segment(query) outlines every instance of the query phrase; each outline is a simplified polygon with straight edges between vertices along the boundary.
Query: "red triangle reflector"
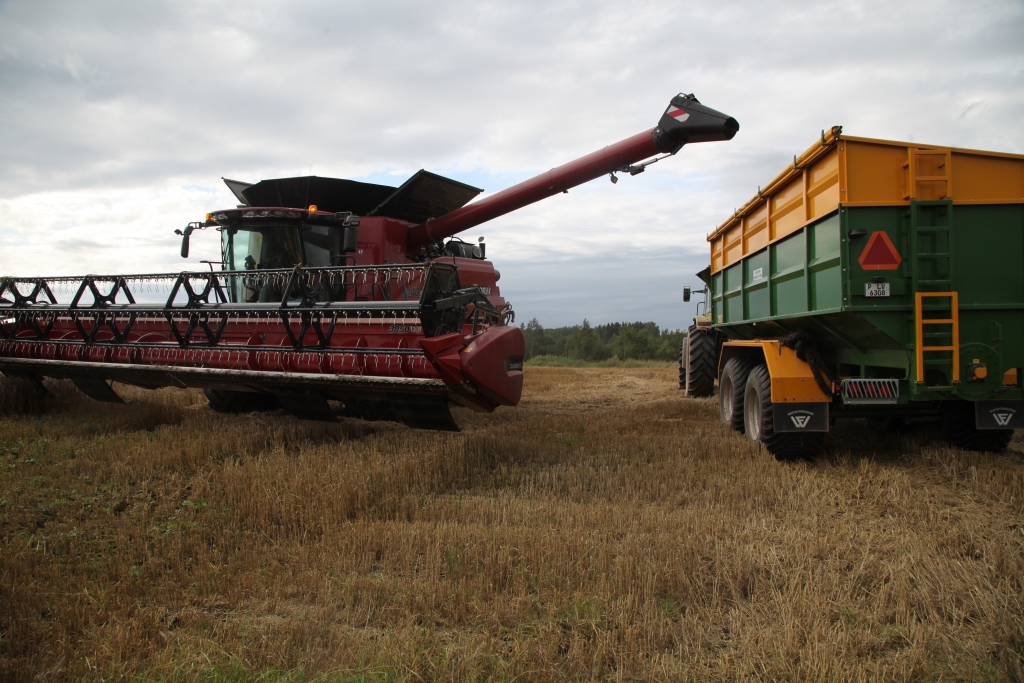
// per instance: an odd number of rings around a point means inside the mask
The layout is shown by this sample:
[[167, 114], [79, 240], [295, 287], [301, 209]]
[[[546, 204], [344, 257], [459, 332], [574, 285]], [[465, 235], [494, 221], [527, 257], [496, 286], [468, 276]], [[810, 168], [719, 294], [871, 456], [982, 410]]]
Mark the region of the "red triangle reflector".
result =
[[902, 262], [902, 258], [893, 244], [887, 233], [883, 231], [877, 231], [872, 233], [858, 260], [859, 263], [864, 270], [896, 270]]

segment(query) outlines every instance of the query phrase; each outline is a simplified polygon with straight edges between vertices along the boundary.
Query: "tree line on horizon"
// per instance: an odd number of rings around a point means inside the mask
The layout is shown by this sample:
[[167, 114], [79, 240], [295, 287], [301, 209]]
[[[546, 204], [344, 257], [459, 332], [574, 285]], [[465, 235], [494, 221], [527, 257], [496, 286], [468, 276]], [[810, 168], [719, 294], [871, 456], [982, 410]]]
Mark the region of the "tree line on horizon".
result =
[[545, 328], [534, 318], [520, 325], [525, 338], [526, 353], [525, 360], [540, 356], [556, 356], [585, 361], [601, 361], [616, 358], [620, 360], [656, 360], [673, 361], [678, 358], [679, 348], [687, 333], [683, 330], [662, 330], [655, 322], [614, 323], [592, 326], [586, 318], [581, 325], [553, 328]]

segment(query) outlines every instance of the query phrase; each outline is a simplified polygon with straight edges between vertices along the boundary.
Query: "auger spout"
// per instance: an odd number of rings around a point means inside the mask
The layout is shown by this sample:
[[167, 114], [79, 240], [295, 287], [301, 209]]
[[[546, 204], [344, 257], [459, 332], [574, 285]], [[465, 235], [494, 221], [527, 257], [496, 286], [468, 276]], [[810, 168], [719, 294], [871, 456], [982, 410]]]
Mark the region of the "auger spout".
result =
[[735, 119], [703, 105], [692, 95], [679, 95], [673, 98], [656, 127], [630, 137], [437, 218], [430, 219], [409, 229], [407, 250], [410, 254], [427, 245], [452, 236], [488, 221], [572, 188], [604, 175], [619, 172], [641, 173], [646, 164], [633, 166], [660, 154], [673, 155], [687, 143], [729, 140], [736, 134], [740, 126]]

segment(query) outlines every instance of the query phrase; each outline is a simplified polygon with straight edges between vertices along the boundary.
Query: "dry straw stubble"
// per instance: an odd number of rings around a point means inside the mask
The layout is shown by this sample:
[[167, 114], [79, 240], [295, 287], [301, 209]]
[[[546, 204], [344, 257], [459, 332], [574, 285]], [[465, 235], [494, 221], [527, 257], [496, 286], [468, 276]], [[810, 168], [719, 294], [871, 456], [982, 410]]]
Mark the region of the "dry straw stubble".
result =
[[64, 383], [51, 383], [52, 398], [31, 397], [31, 386], [4, 383], [0, 395], [0, 672], [9, 679], [202, 680], [209, 677], [246, 678], [265, 672], [312, 679], [485, 680], [927, 679], [1021, 679], [1024, 675], [1024, 471], [1019, 440], [1004, 457], [964, 453], [923, 435], [876, 437], [857, 424], [839, 425], [826, 456], [816, 463], [780, 464], [718, 423], [713, 402], [682, 399], [673, 387], [672, 370], [529, 368], [523, 405], [488, 416], [459, 412], [462, 434], [440, 434], [351, 420], [332, 425], [299, 422], [281, 413], [224, 416], [211, 412], [199, 392], [118, 389], [134, 400], [124, 407], [93, 403]]

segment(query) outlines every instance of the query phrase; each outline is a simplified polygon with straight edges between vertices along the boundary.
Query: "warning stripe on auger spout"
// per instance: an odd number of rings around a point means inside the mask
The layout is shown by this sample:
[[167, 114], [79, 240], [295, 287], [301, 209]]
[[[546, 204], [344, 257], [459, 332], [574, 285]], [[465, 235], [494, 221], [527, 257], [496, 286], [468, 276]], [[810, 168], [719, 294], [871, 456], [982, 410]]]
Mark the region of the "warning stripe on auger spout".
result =
[[684, 110], [671, 104], [665, 114], [675, 119], [680, 123], [685, 122], [689, 118], [690, 114]]

